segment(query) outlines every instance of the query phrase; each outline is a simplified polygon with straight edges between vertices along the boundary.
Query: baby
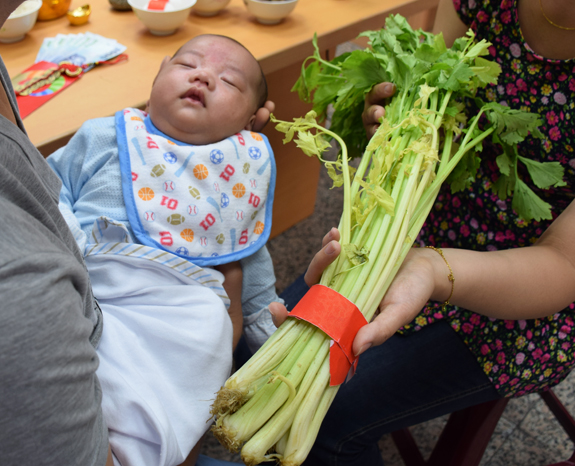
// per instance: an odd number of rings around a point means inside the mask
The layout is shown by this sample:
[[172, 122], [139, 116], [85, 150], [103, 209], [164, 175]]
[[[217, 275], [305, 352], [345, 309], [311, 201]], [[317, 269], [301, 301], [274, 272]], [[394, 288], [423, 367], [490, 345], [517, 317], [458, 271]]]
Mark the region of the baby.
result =
[[265, 245], [270, 233], [276, 165], [266, 136], [251, 131], [258, 111], [267, 100], [267, 86], [260, 66], [248, 50], [234, 40], [222, 36], [202, 35], [187, 42], [170, 58], [163, 59], [145, 111], [127, 107], [112, 117], [87, 121], [65, 147], [52, 154], [47, 161], [63, 181], [60, 197], [60, 208], [84, 253], [95, 295], [104, 315], [104, 330], [98, 352], [100, 359], [98, 374], [103, 389], [103, 408], [117, 465], [175, 465], [183, 462], [208, 428], [210, 402], [231, 371], [233, 331], [235, 347], [243, 328], [250, 350], [255, 351], [275, 329], [266, 308], [269, 303], [277, 300], [272, 262]]

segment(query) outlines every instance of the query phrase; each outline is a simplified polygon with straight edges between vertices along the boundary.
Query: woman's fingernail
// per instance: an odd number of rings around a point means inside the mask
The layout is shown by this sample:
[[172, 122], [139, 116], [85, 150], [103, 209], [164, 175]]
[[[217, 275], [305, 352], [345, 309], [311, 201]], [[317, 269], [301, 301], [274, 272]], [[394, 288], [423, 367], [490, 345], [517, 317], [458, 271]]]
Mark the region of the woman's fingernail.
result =
[[364, 345], [363, 345], [355, 356], [357, 357], [363, 353], [372, 346], [372, 343], [368, 343]]
[[335, 247], [333, 243], [331, 241], [326, 247], [324, 252], [325, 252], [326, 255], [331, 255], [335, 253]]
[[389, 83], [384, 86], [384, 92], [388, 94], [391, 94], [393, 91], [393, 84]]

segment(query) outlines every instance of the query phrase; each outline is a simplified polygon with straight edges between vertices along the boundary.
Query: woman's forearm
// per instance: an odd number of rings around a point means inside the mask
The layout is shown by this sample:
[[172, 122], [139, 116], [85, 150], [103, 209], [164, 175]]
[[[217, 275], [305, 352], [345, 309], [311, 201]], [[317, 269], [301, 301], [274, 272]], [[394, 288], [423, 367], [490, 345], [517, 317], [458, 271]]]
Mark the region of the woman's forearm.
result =
[[[449, 301], [453, 304], [492, 317], [508, 319], [527, 319], [547, 316], [559, 311], [575, 300], [575, 270], [572, 264], [554, 248], [543, 246], [532, 246], [527, 248], [492, 252], [484, 252], [450, 249], [445, 249], [444, 254], [453, 269], [455, 279], [453, 295]], [[430, 299], [444, 301], [449, 296], [451, 285], [447, 278], [448, 270], [444, 262], [435, 265], [436, 277], [442, 276], [439, 270], [443, 265], [443, 285], [437, 286]]]
[[[455, 277], [454, 292], [450, 300], [451, 303], [491, 317], [510, 319], [519, 319], [543, 317], [559, 311], [575, 300], [575, 207], [572, 203], [553, 223], [536, 244], [529, 247], [498, 251], [482, 252], [452, 249], [444, 249], [444, 255], [452, 268]], [[451, 284], [447, 279], [448, 268], [440, 256], [432, 258], [436, 286], [430, 299], [441, 301], [447, 299], [451, 290]]]

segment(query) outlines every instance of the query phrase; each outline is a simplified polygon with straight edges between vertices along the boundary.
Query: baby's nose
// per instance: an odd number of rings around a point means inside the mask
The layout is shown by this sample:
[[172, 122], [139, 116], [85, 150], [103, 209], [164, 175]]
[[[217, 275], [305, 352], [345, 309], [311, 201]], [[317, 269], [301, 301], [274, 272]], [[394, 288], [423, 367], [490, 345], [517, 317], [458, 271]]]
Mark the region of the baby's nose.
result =
[[209, 73], [206, 72], [202, 70], [198, 70], [194, 73], [192, 77], [192, 81], [197, 83], [198, 82], [204, 84], [208, 87], [211, 87], [213, 80]]

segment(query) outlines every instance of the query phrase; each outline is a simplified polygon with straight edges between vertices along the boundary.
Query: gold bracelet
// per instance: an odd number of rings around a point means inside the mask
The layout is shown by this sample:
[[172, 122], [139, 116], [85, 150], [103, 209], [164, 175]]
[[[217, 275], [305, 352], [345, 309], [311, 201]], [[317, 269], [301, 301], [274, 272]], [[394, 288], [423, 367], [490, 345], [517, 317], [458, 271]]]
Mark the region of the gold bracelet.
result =
[[436, 248], [432, 246], [427, 246], [425, 247], [435, 251], [442, 257], [448, 268], [450, 273], [449, 274], [447, 278], [451, 283], [451, 292], [449, 296], [442, 305], [442, 310], [445, 311], [446, 306], [449, 305], [449, 300], [452, 298], [454, 290], [454, 286], [455, 278], [452, 269], [445, 256], [441, 248]]

